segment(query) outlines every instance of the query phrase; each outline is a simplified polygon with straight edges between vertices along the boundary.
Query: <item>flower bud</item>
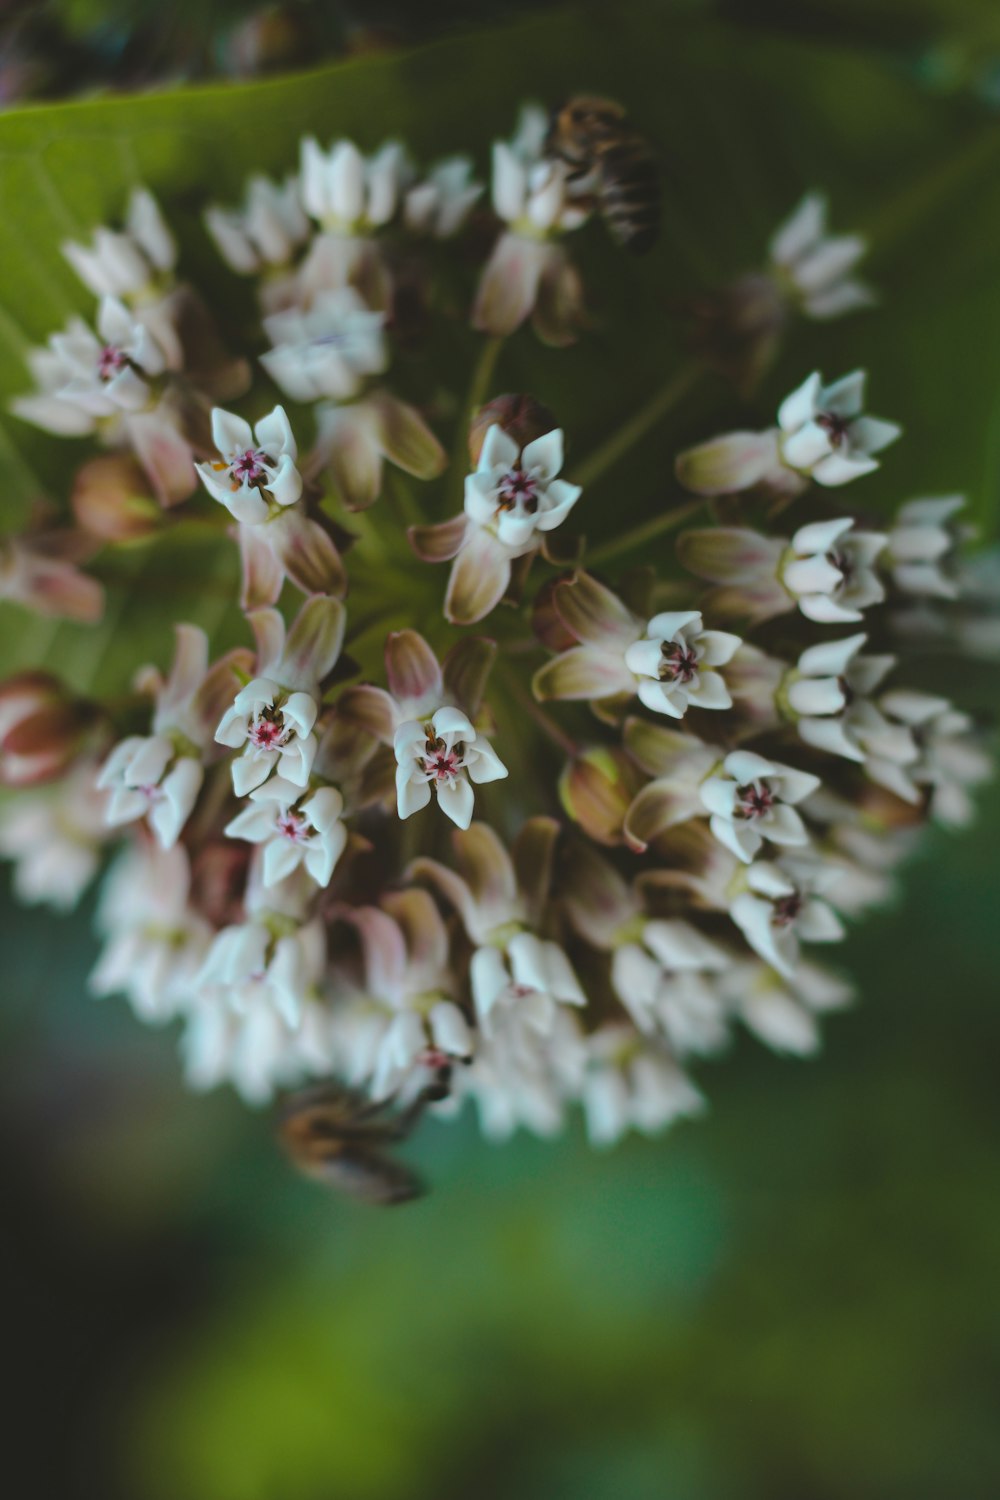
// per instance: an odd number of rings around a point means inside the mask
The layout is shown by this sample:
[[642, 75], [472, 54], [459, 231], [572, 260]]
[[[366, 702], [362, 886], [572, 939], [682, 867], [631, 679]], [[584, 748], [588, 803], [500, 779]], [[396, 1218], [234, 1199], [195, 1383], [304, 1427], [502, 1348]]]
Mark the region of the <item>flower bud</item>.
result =
[[152, 494], [142, 469], [132, 458], [124, 455], [107, 455], [88, 461], [78, 470], [72, 491], [71, 502], [77, 522], [90, 534], [107, 542], [118, 543], [134, 540], [150, 534], [160, 526], [162, 511]]
[[554, 414], [531, 396], [510, 394], [497, 397], [481, 407], [469, 424], [469, 451], [472, 465], [477, 466], [486, 433], [492, 425], [498, 425], [523, 449], [525, 445], [558, 427]]
[[602, 747], [594, 747], [585, 751], [567, 766], [560, 780], [560, 798], [567, 813], [594, 840], [607, 846], [623, 842], [623, 825], [626, 813], [641, 784], [641, 778], [623, 751]]
[[81, 750], [94, 715], [90, 705], [70, 698], [62, 684], [50, 674], [38, 670], [14, 675], [0, 684], [0, 783], [7, 786], [28, 786], [56, 779], [63, 774]]

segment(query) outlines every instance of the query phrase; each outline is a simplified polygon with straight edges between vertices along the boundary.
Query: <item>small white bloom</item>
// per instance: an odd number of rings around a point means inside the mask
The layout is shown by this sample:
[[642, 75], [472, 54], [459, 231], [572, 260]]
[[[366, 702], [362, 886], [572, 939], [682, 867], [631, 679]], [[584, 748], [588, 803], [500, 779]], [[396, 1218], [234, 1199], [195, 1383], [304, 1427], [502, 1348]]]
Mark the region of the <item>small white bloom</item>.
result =
[[761, 961], [732, 966], [722, 981], [737, 1012], [751, 1031], [773, 1051], [798, 1056], [812, 1055], [820, 1047], [820, 1034], [816, 1016], [843, 1008], [851, 1003], [854, 991], [838, 976], [809, 963], [801, 962], [791, 983]]
[[148, 190], [139, 188], [131, 196], [124, 231], [115, 231], [102, 226], [95, 231], [90, 247], [72, 241], [64, 242], [62, 252], [86, 287], [98, 297], [131, 298], [148, 293], [158, 277], [172, 270], [176, 259], [176, 245], [155, 200]]
[[682, 718], [689, 707], [723, 710], [731, 707], [732, 701], [723, 677], [717, 669], [728, 663], [742, 643], [740, 637], [730, 633], [704, 629], [701, 613], [696, 611], [658, 613], [647, 625], [645, 638], [630, 645], [625, 652], [625, 665], [639, 678], [638, 697], [648, 709], [676, 718]]
[[709, 1055], [719, 1050], [726, 1040], [725, 1008], [720, 1002], [712, 976], [724, 971], [731, 961], [728, 954], [681, 919], [656, 919], [643, 923], [641, 942], [624, 942], [613, 951], [611, 979], [614, 990], [641, 1031], [664, 1034], [675, 1053]]
[[97, 921], [106, 941], [88, 984], [98, 997], [124, 992], [140, 1019], [157, 1025], [188, 1008], [192, 1000], [194, 978], [203, 961], [213, 934], [209, 925], [189, 904], [190, 870], [186, 852], [178, 845], [165, 852], [148, 845], [131, 844], [110, 870], [103, 887]]
[[427, 722], [406, 721], [395, 730], [394, 748], [397, 764], [396, 779], [398, 814], [403, 820], [430, 803], [432, 785], [442, 809], [459, 828], [469, 828], [475, 801], [472, 783], [481, 784], [506, 777], [508, 772], [488, 742], [476, 731], [466, 715], [456, 708], [445, 707], [437, 710]]
[[178, 748], [174, 740], [168, 734], [155, 734], [148, 737], [130, 736], [116, 745], [102, 767], [96, 782], [98, 788], [109, 792], [106, 815], [108, 826], [120, 826], [145, 816], [164, 850], [175, 844], [195, 805], [205, 775], [200, 760]]
[[293, 919], [276, 916], [262, 910], [243, 923], [224, 928], [214, 938], [206, 957], [193, 982], [195, 990], [209, 999], [221, 1000], [237, 1014], [249, 1014], [259, 1008], [270, 1009], [290, 1027], [298, 1026], [306, 1000], [314, 996], [322, 976], [326, 951], [325, 931], [319, 918], [300, 926]]
[[244, 419], [219, 408], [212, 411], [212, 435], [222, 460], [196, 464], [197, 471], [207, 491], [228, 509], [237, 521], [251, 525], [261, 524], [280, 507], [292, 506], [301, 496], [302, 480], [296, 466], [297, 448], [286, 413], [279, 404], [252, 429]]
[[263, 846], [263, 884], [270, 887], [302, 865], [318, 886], [327, 886], [347, 841], [347, 831], [342, 821], [343, 797], [335, 787], [326, 786], [310, 793], [276, 775], [250, 793], [249, 803], [225, 828], [226, 835]]
[[94, 768], [88, 764], [77, 767], [66, 779], [38, 790], [26, 791], [0, 805], [0, 856], [14, 863], [13, 890], [23, 904], [44, 904], [63, 912], [73, 909], [97, 872], [103, 843], [106, 839], [105, 798], [94, 786]]
[[869, 699], [897, 662], [893, 655], [861, 655], [868, 636], [863, 633], [819, 644], [802, 652], [796, 667], [787, 676], [782, 689], [802, 741], [816, 748], [864, 764], [869, 755], [876, 753], [876, 741], [892, 728]]
[[310, 402], [326, 396], [341, 400], [357, 395], [367, 377], [385, 370], [388, 357], [383, 328], [385, 314], [370, 310], [354, 288], [347, 286], [321, 293], [308, 311], [293, 308], [275, 313], [264, 319], [264, 327], [273, 347], [259, 359], [262, 366], [292, 401]]
[[851, 272], [867, 250], [866, 240], [859, 235], [831, 236], [826, 231], [827, 203], [822, 195], [809, 192], [773, 236], [769, 249], [771, 265], [783, 290], [792, 297], [806, 316], [825, 320], [871, 305], [877, 299], [870, 287], [852, 277]]
[[954, 524], [953, 517], [965, 507], [965, 497], [960, 495], [914, 499], [904, 504], [898, 511], [887, 538], [886, 557], [896, 587], [903, 593], [923, 597], [953, 599], [959, 597], [959, 586], [950, 568], [958, 544], [966, 534], [965, 529]]
[[873, 456], [894, 441], [902, 431], [897, 424], [863, 415], [865, 372], [858, 370], [827, 387], [823, 387], [821, 375], [816, 371], [794, 392], [784, 400], [778, 412], [779, 446], [783, 463], [826, 487], [839, 486], [879, 467]]
[[492, 1008], [490, 1037], [481, 1037], [471, 1066], [458, 1074], [453, 1084], [458, 1097], [469, 1093], [475, 1100], [484, 1134], [495, 1140], [505, 1139], [521, 1126], [546, 1139], [561, 1129], [568, 1100], [578, 1097], [588, 1054], [575, 1007], [552, 1002], [550, 997], [518, 998], [507, 991]]
[[470, 982], [476, 1014], [485, 1037], [492, 1037], [495, 1030], [494, 1013], [512, 1005], [524, 1005], [531, 1013], [531, 1023], [536, 1030], [549, 1031], [554, 1023], [555, 1007], [561, 1004], [585, 1006], [586, 998], [568, 957], [557, 943], [543, 940], [527, 930], [515, 934], [502, 949], [496, 946], [480, 947], [473, 955], [470, 968]]
[[606, 1025], [587, 1038], [589, 1061], [581, 1095], [588, 1137], [594, 1146], [611, 1146], [631, 1129], [653, 1136], [663, 1130], [676, 1119], [701, 1113], [705, 1106], [704, 1098], [668, 1052], [624, 1025]]
[[492, 202], [497, 216], [507, 222], [516, 233], [527, 238], [539, 238], [580, 228], [589, 215], [589, 209], [572, 198], [568, 166], [562, 162], [543, 159], [534, 161], [527, 159], [508, 143], [495, 141], [493, 148], [492, 175]]
[[742, 862], [749, 865], [766, 840], [780, 845], [801, 846], [809, 842], [808, 834], [795, 805], [820, 787], [819, 778], [745, 750], [738, 750], [725, 757], [721, 770], [709, 776], [700, 787], [700, 799], [711, 815], [710, 825], [713, 835]]
[[232, 765], [233, 785], [237, 796], [243, 797], [262, 784], [279, 765], [281, 776], [295, 787], [307, 787], [318, 742], [312, 731], [318, 715], [318, 704], [312, 694], [304, 691], [286, 691], [278, 682], [262, 677], [254, 679], [236, 695], [233, 705], [224, 715], [215, 733], [215, 741], [234, 749], [242, 748], [243, 754]]
[[372, 156], [365, 158], [352, 141], [341, 139], [324, 152], [313, 137], [301, 142], [301, 193], [306, 212], [326, 230], [343, 234], [363, 234], [385, 226], [395, 217], [405, 190], [414, 175], [404, 147], [397, 141], [388, 141]]
[[249, 177], [242, 207], [234, 211], [213, 204], [204, 211], [204, 223], [220, 254], [233, 272], [246, 275], [256, 274], [264, 267], [282, 267], [291, 260], [297, 247], [308, 238], [309, 224], [302, 207], [298, 178], [292, 175], [279, 185], [259, 173]]
[[885, 600], [885, 590], [875, 570], [875, 565], [886, 544], [885, 534], [855, 531], [850, 517], [807, 524], [795, 533], [779, 569], [780, 581], [806, 617], [820, 623], [851, 623], [861, 620], [864, 610]]
[[929, 796], [931, 817], [948, 826], [965, 827], [975, 815], [969, 791], [989, 778], [993, 772], [992, 759], [977, 738], [974, 721], [968, 714], [956, 709], [945, 698], [905, 689], [896, 689], [882, 695], [878, 707], [909, 730], [915, 749], [915, 756], [903, 769], [902, 784], [891, 787], [901, 796], [906, 796], [905, 780], [914, 790], [907, 800], [917, 802], [925, 790]]
[[429, 171], [424, 179], [408, 190], [405, 197], [404, 218], [408, 229], [443, 240], [457, 233], [483, 192], [483, 185], [473, 179], [473, 162], [468, 156], [457, 155], [438, 162]]
[[465, 512], [475, 524], [490, 531], [515, 556], [534, 546], [536, 533], [551, 531], [565, 519], [582, 492], [580, 487], [558, 478], [563, 462], [563, 432], [557, 428], [521, 448], [498, 424], [492, 424], [486, 433], [476, 471], [465, 479]]
[[730, 906], [730, 915], [750, 945], [764, 960], [785, 977], [793, 978], [800, 964], [800, 942], [829, 942], [841, 940], [845, 935], [843, 925], [833, 908], [823, 898], [841, 878], [841, 869], [815, 861], [785, 859], [778, 862], [756, 861], [746, 873], [746, 888], [735, 896]]

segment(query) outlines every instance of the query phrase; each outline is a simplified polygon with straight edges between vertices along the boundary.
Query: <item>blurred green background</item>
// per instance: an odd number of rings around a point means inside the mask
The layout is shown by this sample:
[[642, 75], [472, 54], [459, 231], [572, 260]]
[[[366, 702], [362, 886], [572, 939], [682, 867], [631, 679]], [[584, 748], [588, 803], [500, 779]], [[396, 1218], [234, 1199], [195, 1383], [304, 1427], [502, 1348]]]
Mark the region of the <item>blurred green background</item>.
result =
[[[290, 1176], [272, 1144], [269, 1121], [223, 1094], [202, 1100], [181, 1091], [171, 1037], [140, 1028], [122, 1002], [90, 1002], [83, 979], [95, 956], [89, 907], [70, 921], [2, 905], [6, 981], [0, 1018], [0, 1144], [8, 1193], [0, 1238], [12, 1377], [3, 1468], [11, 1494], [134, 1500], [564, 1500], [980, 1500], [1000, 1494], [997, 1140], [997, 858], [1000, 794], [989, 792], [977, 828], [959, 838], [934, 834], [907, 875], [900, 903], [853, 932], [841, 953], [863, 1003], [831, 1023], [818, 1061], [780, 1061], [750, 1042], [698, 1074], [712, 1112], [657, 1142], [633, 1141], [606, 1155], [587, 1150], [577, 1129], [557, 1144], [484, 1145], [472, 1122], [428, 1125], [409, 1152], [434, 1184], [427, 1200], [388, 1214], [334, 1201]], [[0, 123], [0, 179], [8, 209], [0, 229], [0, 303], [38, 338], [80, 300], [56, 250], [59, 235], [116, 210], [129, 169], [99, 143], [129, 136], [141, 170], [179, 218], [191, 264], [208, 263], [192, 226], [205, 186], [233, 194], [249, 160], [276, 169], [300, 129], [355, 130], [367, 146], [399, 129], [425, 154], [467, 142], [481, 158], [522, 97], [587, 86], [623, 96], [664, 144], [671, 174], [664, 253], [627, 282], [602, 243], [584, 244], [588, 272], [614, 317], [577, 354], [538, 352], [527, 334], [506, 353], [505, 380], [574, 411], [587, 440], [616, 424], [602, 373], [610, 359], [637, 392], [677, 357], [670, 316], [675, 293], [754, 264], [769, 230], [809, 186], [830, 189], [836, 228], [868, 230], [885, 311], [828, 328], [801, 330], [761, 397], [762, 413], [813, 363], [834, 375], [860, 362], [872, 368], [874, 410], [905, 422], [908, 434], [864, 493], [876, 509], [914, 492], [966, 487], [988, 537], [1000, 492], [1000, 132], [989, 93], [1000, 49], [993, 4], [737, 4], [713, 21], [704, 6], [580, 7], [503, 36], [469, 34], [399, 61], [391, 54], [276, 88], [262, 124], [258, 95], [227, 90], [8, 115]], [[144, 644], [160, 653], [174, 609], [218, 623], [218, 602], [194, 568], [171, 581], [143, 551], [104, 565], [107, 578], [143, 574], [142, 611], [126, 600], [92, 641], [2, 612], [0, 638], [11, 666], [38, 658], [111, 685], [136, 658], [126, 623], [148, 616]], [[660, 494], [670, 453], [730, 414], [716, 389], [635, 452], [622, 487], [636, 513]], [[6, 430], [10, 515], [36, 483], [57, 490], [64, 457], [12, 424]], [[914, 684], [951, 692], [964, 706], [996, 714], [996, 668], [918, 661]], [[4, 394], [25, 383], [17, 339], [0, 359]], [[213, 139], [205, 158], [172, 144]]]

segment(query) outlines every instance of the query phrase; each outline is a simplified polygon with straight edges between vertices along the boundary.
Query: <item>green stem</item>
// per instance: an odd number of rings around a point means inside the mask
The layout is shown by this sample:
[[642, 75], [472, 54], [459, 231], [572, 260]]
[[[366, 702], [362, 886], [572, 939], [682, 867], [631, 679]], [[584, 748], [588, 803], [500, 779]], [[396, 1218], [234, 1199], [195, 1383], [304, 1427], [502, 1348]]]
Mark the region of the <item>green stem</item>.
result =
[[627, 452], [665, 417], [700, 379], [706, 368], [700, 361], [691, 361], [686, 364], [580, 464], [574, 467], [572, 480], [585, 488], [598, 480]]
[[498, 358], [504, 341], [502, 337], [494, 335], [484, 339], [471, 375], [469, 386], [457, 428], [451, 457], [449, 485], [452, 503], [448, 514], [461, 506], [464, 488], [464, 480], [468, 471], [467, 448], [469, 424], [474, 414], [484, 402], [490, 387]]
[[504, 682], [511, 696], [534, 721], [557, 747], [571, 759], [575, 759], [579, 753], [579, 746], [569, 737], [549, 714], [541, 708], [529, 691], [525, 688], [516, 674], [505, 669], [502, 673]]
[[660, 514], [630, 530], [611, 539], [602, 545], [586, 552], [585, 561], [588, 567], [601, 563], [644, 544], [679, 526], [702, 508], [705, 500], [698, 498]]

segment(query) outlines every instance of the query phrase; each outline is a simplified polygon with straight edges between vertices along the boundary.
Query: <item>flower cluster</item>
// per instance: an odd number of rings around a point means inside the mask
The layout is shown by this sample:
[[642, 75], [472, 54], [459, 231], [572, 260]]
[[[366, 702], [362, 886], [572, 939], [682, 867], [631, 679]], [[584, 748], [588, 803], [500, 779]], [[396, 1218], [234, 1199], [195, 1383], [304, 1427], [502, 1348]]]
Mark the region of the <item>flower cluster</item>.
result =
[[[303, 141], [298, 171], [279, 183], [253, 176], [240, 206], [209, 205], [203, 219], [227, 274], [251, 279], [260, 320], [235, 358], [222, 347], [203, 298], [176, 275], [175, 241], [149, 192], [134, 194], [121, 226], [64, 252], [98, 303], [93, 322], [75, 320], [28, 359], [37, 388], [13, 409], [55, 435], [94, 437], [111, 452], [87, 458], [74, 483], [72, 527], [41, 525], [0, 543], [0, 593], [24, 606], [88, 621], [101, 612], [101, 585], [83, 569], [95, 553], [168, 529], [164, 507], [198, 519], [205, 546], [239, 551], [242, 643], [223, 651], [197, 623], [177, 623], [170, 671], [143, 668], [107, 701], [38, 668], [0, 684], [0, 780], [17, 792], [0, 810], [0, 845], [22, 898], [71, 907], [116, 844], [101, 891], [95, 994], [125, 994], [143, 1021], [180, 1020], [185, 1074], [195, 1089], [229, 1082], [252, 1104], [311, 1079], [337, 1078], [378, 1105], [431, 1106], [446, 1116], [471, 1097], [488, 1136], [555, 1132], [576, 1105], [598, 1145], [699, 1112], [705, 1100], [691, 1073], [742, 1025], [779, 1052], [814, 1051], [822, 1015], [850, 1001], [851, 985], [816, 955], [882, 899], [925, 822], [966, 823], [991, 764], [971, 715], [927, 687], [901, 619], [915, 606], [941, 620], [968, 607], [959, 496], [913, 498], [876, 523], [832, 494], [872, 473], [901, 428], [866, 414], [864, 371], [826, 385], [817, 371], [776, 405], [773, 426], [712, 437], [676, 457], [676, 476], [690, 498], [613, 534], [592, 496], [625, 439], [577, 461], [574, 416], [491, 388], [493, 362], [508, 335], [565, 346], [585, 327], [583, 283], [565, 242], [601, 204], [548, 144], [544, 112], [528, 108], [512, 141], [495, 144], [488, 196], [469, 159], [452, 156], [421, 173], [398, 141], [365, 156], [352, 141]], [[812, 194], [772, 239], [767, 268], [718, 295], [702, 319], [700, 363], [757, 381], [787, 320], [845, 315], [874, 300], [852, 274], [864, 241], [826, 236], [823, 201]], [[454, 314], [459, 292], [440, 293], [445, 242], [492, 221], [496, 230], [464, 319], [481, 352], [468, 399], [441, 397], [448, 371], [407, 380], [435, 320]], [[459, 409], [450, 464], [437, 431]], [[751, 348], [744, 337], [751, 299], [761, 312]], [[272, 394], [251, 380], [253, 351]]]

